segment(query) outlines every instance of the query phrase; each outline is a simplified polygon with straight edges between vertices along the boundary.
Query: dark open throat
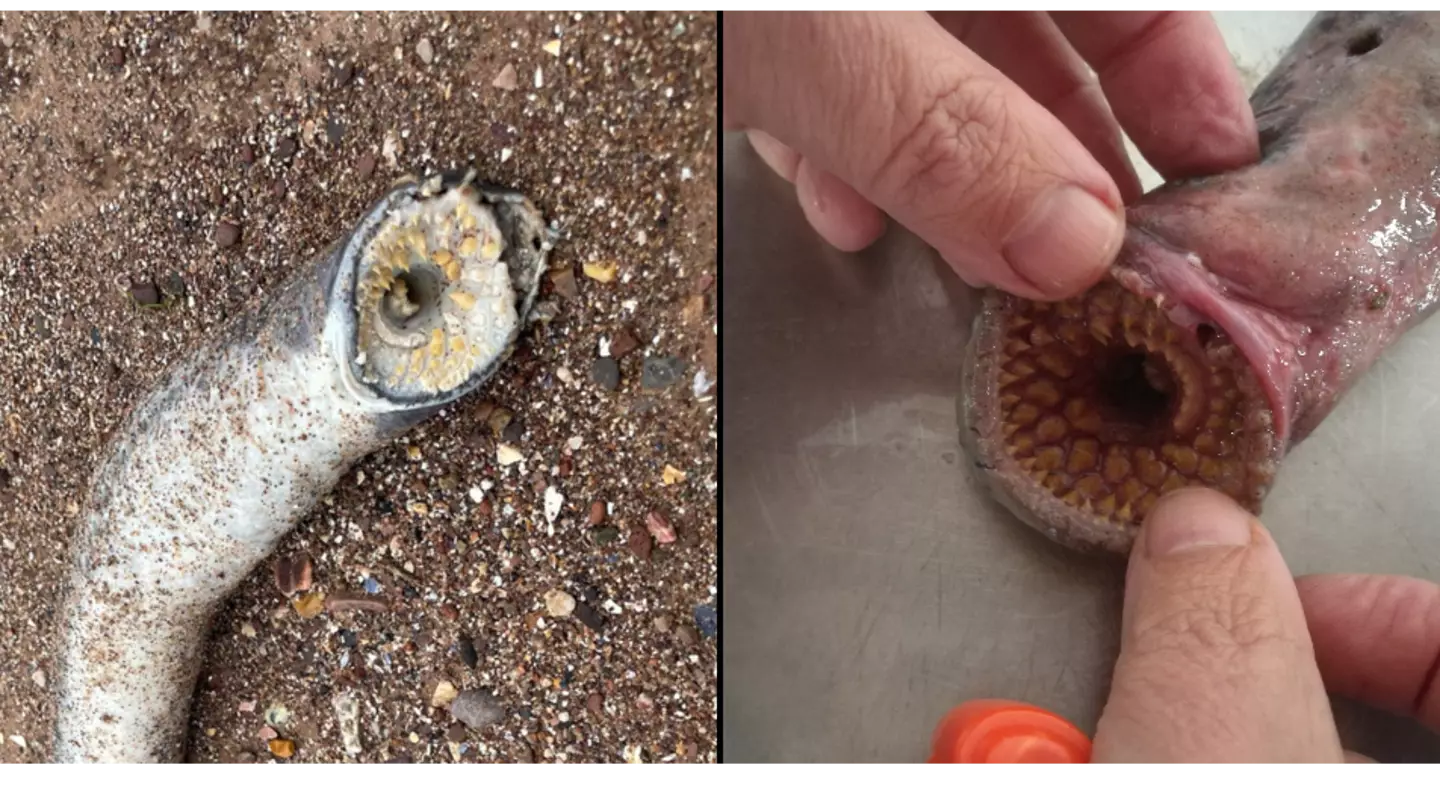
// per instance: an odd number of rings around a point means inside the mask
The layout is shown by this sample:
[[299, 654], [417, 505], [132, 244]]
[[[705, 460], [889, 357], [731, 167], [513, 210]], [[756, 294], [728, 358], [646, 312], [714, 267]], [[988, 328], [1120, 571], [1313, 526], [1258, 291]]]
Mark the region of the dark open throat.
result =
[[1150, 431], [1164, 428], [1171, 414], [1175, 383], [1168, 367], [1160, 357], [1143, 352], [1123, 352], [1101, 359], [1098, 368], [1099, 403], [1107, 422], [1123, 424], [1142, 431]]

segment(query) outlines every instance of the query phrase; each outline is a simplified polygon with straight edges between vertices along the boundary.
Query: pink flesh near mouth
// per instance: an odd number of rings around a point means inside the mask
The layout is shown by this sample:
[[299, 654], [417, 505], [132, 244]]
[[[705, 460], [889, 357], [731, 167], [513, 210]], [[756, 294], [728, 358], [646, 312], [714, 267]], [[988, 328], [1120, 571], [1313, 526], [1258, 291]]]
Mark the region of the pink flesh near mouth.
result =
[[1292, 418], [1289, 392], [1296, 384], [1298, 354], [1308, 331], [1305, 327], [1293, 324], [1255, 304], [1228, 297], [1222, 280], [1207, 271], [1196, 257], [1179, 254], [1156, 245], [1152, 239], [1132, 229], [1113, 274], [1124, 288], [1142, 297], [1156, 300], [1172, 321], [1190, 331], [1205, 323], [1213, 323], [1234, 343], [1254, 369], [1274, 415], [1275, 430], [1282, 445], [1289, 434]]

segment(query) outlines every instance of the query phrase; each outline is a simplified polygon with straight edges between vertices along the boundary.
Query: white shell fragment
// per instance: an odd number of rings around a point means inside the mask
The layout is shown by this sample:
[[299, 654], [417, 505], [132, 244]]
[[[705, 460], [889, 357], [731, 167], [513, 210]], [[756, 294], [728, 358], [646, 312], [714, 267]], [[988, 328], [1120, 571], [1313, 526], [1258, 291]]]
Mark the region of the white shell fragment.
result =
[[565, 500], [562, 494], [553, 486], [548, 486], [544, 492], [543, 498], [544, 512], [547, 524], [549, 535], [554, 535], [554, 521], [558, 516]]

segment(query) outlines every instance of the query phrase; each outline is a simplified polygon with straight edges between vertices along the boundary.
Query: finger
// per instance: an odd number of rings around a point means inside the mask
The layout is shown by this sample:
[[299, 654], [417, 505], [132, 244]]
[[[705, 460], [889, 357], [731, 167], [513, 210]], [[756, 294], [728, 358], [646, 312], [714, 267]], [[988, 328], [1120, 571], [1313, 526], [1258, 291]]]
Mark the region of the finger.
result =
[[1127, 203], [1139, 197], [1142, 187], [1126, 151], [1120, 127], [1111, 112], [1098, 82], [1046, 12], [1033, 11], [969, 12], [932, 12], [932, 16], [965, 46], [1008, 77], [1067, 127], [1112, 176]]
[[1106, 271], [1118, 251], [1124, 228], [1119, 191], [1106, 171], [1057, 120], [998, 71], [956, 43], [934, 20], [922, 13], [731, 13], [724, 16], [724, 102], [733, 125], [762, 129], [835, 176], [935, 247], [952, 266], [964, 266], [988, 283], [1028, 297], [1059, 299], [1087, 289]]
[[1417, 719], [1430, 727], [1440, 731], [1440, 585], [1408, 577], [1367, 575], [1322, 575], [1301, 578], [1296, 582], [1315, 648], [1317, 662], [1326, 685], [1334, 693]]
[[1145, 522], [1131, 554], [1126, 587], [1120, 656], [1095, 739], [1095, 759], [1108, 761], [1342, 761], [1342, 752], [1293, 581], [1271, 537], [1259, 522], [1220, 493], [1204, 489], [1183, 489], [1161, 498]]
[[853, 252], [863, 249], [879, 239], [885, 228], [885, 220], [880, 211], [846, 183], [802, 157], [797, 171], [796, 186], [802, 209], [812, 227], [833, 246], [842, 251]]
[[1114, 114], [1150, 163], [1168, 179], [1212, 173], [1249, 164], [1259, 158], [1258, 133], [1244, 88], [1220, 31], [1208, 12], [1056, 12], [1052, 15], [1063, 33], [1097, 72]]
[[811, 226], [835, 248], [849, 252], [864, 249], [884, 234], [885, 221], [882, 213], [841, 180], [805, 161], [796, 152], [762, 131], [750, 129], [746, 134], [756, 152], [769, 167], [795, 186], [802, 208]]
[[1343, 751], [1344, 759], [1344, 763], [1355, 764], [1372, 764], [1377, 763], [1376, 760], [1365, 755], [1347, 749]]
[[762, 131], [753, 129], [746, 132], [748, 140], [757, 153], [768, 166], [788, 182], [794, 184], [800, 158], [795, 151]]

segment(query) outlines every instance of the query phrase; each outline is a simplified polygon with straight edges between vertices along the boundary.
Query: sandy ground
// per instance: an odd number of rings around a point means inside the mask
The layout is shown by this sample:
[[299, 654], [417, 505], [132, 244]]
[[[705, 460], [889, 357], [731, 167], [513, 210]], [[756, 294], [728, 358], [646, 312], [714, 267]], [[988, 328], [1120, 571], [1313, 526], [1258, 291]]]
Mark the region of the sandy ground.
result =
[[[543, 297], [557, 308], [489, 387], [363, 463], [281, 545], [279, 557], [313, 556], [315, 591], [373, 589], [390, 610], [301, 616], [264, 566], [245, 580], [216, 619], [194, 704], [188, 756], [195, 761], [279, 761], [266, 737], [293, 742], [291, 761], [706, 761], [716, 759], [716, 435], [714, 298], [717, 150], [715, 17], [707, 15], [263, 14], [67, 15], [0, 13], [0, 497], [0, 762], [46, 760], [51, 750], [58, 599], [73, 525], [107, 432], [186, 349], [340, 235], [399, 175], [473, 164], [484, 179], [526, 190], [564, 231]], [[636, 338], [613, 393], [591, 381], [591, 363], [625, 330]], [[443, 703], [449, 689], [490, 693], [493, 709], [477, 728], [456, 722]], [[344, 754], [333, 701], [340, 694], [358, 701], [363, 753]], [[665, 387], [642, 386], [642, 365], [665, 357], [684, 364], [680, 379]], [[567, 498], [553, 538], [545, 533], [540, 493], [551, 484]], [[674, 524], [679, 541], [651, 548], [645, 517], [655, 511]], [[615, 261], [619, 277], [607, 285], [583, 275], [583, 261]], [[550, 617], [544, 595], [558, 589], [577, 599], [572, 615]], [[527, 462], [502, 468], [495, 461], [500, 436], [522, 449]], [[222, 218], [240, 226], [237, 244], [217, 245]], [[514, 89], [493, 86], [507, 64], [514, 66]], [[160, 306], [138, 307], [134, 295], [157, 295]], [[603, 524], [586, 525], [597, 501]]]

